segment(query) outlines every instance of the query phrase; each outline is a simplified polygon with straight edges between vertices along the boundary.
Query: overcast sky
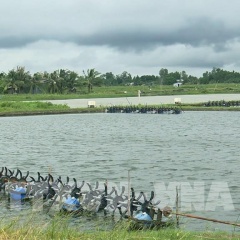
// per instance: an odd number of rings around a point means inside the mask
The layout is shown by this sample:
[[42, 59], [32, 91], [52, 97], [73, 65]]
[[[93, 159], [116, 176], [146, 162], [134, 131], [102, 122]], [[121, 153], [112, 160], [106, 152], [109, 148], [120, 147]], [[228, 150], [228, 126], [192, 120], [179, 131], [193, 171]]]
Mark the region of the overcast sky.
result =
[[126, 71], [133, 76], [140, 75], [158, 75], [160, 68], [166, 68], [170, 71], [186, 71], [188, 75], [200, 77], [205, 71], [211, 71], [214, 66], [230, 71], [234, 70], [240, 72], [240, 0], [104, 0], [0, 0], [0, 72], [6, 72], [18, 66], [23, 66], [32, 73], [46, 71], [50, 72], [61, 68], [75, 71], [81, 74], [83, 70], [93, 68], [101, 73], [112, 72], [116, 75]]

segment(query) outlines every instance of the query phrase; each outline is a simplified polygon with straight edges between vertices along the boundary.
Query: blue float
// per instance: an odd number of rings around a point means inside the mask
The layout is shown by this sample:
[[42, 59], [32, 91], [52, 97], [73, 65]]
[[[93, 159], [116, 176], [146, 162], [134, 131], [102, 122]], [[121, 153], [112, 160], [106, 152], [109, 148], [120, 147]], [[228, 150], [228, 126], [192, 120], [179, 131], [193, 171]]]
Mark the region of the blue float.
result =
[[79, 200], [74, 197], [68, 197], [65, 201], [62, 207], [63, 210], [70, 211], [75, 211], [79, 209], [80, 208], [80, 204]]
[[13, 200], [17, 200], [15, 201], [19, 200], [23, 200], [26, 196], [26, 189], [23, 187], [16, 187], [15, 189], [10, 191], [10, 198]]
[[152, 221], [152, 219], [146, 212], [142, 212], [137, 214], [134, 216], [135, 219], [145, 221]]

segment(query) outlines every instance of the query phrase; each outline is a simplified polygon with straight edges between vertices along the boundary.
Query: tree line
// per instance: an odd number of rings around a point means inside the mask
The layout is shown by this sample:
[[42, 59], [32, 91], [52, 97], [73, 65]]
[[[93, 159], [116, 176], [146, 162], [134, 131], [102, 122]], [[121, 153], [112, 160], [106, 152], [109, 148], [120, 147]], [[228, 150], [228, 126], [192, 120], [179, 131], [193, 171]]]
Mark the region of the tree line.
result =
[[86, 93], [90, 93], [95, 86], [109, 86], [138, 85], [146, 85], [150, 86], [159, 85], [173, 85], [174, 83], [189, 84], [199, 84], [222, 83], [240, 83], [240, 73], [233, 71], [228, 71], [218, 68], [213, 68], [211, 72], [206, 71], [200, 78], [188, 74], [184, 71], [180, 72], [170, 72], [165, 68], [161, 68], [159, 71], [159, 75], [145, 75], [132, 77], [132, 75], [126, 71], [118, 75], [114, 75], [111, 71], [104, 74], [100, 73], [94, 69], [89, 69], [85, 72], [84, 70], [82, 75], [70, 70], [62, 69], [56, 70], [52, 72], [37, 72], [32, 74], [23, 67], [19, 66], [16, 68], [11, 70], [7, 73], [3, 72], [0, 73], [0, 93], [3, 94], [26, 93], [30, 93], [34, 94], [39, 93], [56, 93], [60, 94], [71, 93], [75, 93], [80, 90]]

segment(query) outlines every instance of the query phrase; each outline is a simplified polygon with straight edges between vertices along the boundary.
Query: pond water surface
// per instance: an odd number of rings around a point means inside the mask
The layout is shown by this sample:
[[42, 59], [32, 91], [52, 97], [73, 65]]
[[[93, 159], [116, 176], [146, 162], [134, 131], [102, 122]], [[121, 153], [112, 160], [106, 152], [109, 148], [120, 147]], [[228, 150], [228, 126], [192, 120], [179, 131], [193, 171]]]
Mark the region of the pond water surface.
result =
[[[38, 171], [44, 175], [50, 172], [56, 177], [60, 175], [64, 177], [75, 177], [79, 182], [83, 180], [93, 183], [97, 180], [101, 182], [108, 180], [109, 186], [116, 185], [120, 189], [122, 184], [127, 186], [128, 169], [130, 170], [131, 184], [137, 192], [143, 191], [149, 195], [152, 189], [156, 194], [156, 200], [161, 199], [160, 207], [167, 205], [174, 207], [176, 184], [181, 188], [180, 211], [197, 215], [229, 221], [238, 221], [240, 205], [240, 182], [239, 173], [240, 147], [239, 138], [240, 128], [239, 124], [240, 112], [185, 112], [179, 115], [169, 114], [109, 114], [105, 113], [91, 114], [56, 115], [40, 116], [6, 117], [0, 119], [0, 152], [1, 166], [13, 169], [18, 168], [24, 172], [29, 170], [31, 176], [37, 176]], [[191, 219], [181, 218], [182, 227], [195, 230], [218, 229], [235, 230], [234, 227]], [[2, 210], [6, 215], [8, 211]]]

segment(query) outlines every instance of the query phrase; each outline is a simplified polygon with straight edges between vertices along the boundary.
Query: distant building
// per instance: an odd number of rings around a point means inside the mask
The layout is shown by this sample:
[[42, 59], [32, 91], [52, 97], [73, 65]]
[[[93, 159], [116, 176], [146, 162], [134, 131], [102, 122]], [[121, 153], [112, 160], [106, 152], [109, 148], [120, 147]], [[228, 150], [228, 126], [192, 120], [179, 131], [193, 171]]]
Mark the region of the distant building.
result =
[[180, 82], [176, 82], [178, 83], [174, 83], [173, 86], [175, 87], [179, 87], [183, 84]]

